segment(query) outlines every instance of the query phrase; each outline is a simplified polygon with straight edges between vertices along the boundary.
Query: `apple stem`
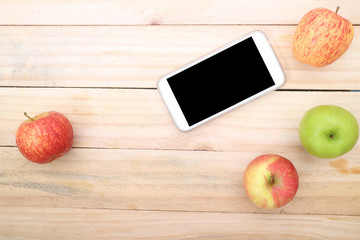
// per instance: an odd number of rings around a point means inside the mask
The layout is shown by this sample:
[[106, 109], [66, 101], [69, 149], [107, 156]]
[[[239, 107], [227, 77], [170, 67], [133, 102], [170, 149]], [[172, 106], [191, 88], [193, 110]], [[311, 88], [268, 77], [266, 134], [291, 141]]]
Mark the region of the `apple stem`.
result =
[[32, 121], [34, 121], [36, 120], [31, 117], [25, 112], [24, 111], [24, 115]]
[[274, 176], [271, 176], [270, 179], [270, 184], [271, 186], [274, 182]]
[[340, 6], [337, 6], [335, 14], [336, 13], [337, 13], [340, 8]]

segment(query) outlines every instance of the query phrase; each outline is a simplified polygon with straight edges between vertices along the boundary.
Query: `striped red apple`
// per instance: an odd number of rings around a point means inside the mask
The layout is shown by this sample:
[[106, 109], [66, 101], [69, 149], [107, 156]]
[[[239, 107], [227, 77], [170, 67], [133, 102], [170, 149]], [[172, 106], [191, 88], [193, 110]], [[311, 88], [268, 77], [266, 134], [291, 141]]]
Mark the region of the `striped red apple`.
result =
[[299, 176], [293, 164], [286, 158], [280, 155], [274, 154], [265, 154], [257, 157], [248, 165], [244, 175], [244, 185], [247, 195], [254, 204], [261, 208], [270, 209], [278, 208], [283, 206], [290, 202], [295, 196], [297, 192], [299, 184]]
[[18, 127], [16, 134], [16, 139], [17, 147], [24, 157], [33, 162], [38, 163], [49, 163], [69, 152], [73, 143], [73, 129], [70, 122], [63, 114], [54, 111], [46, 112], [32, 118], [25, 113], [24, 114], [29, 118]]
[[293, 42], [293, 54], [295, 58], [301, 62], [308, 64], [315, 67], [323, 67], [332, 63], [342, 56], [348, 49], [352, 41], [354, 33], [354, 28], [350, 21], [342, 17], [338, 14], [339, 6], [335, 12], [331, 11], [325, 8], [316, 8], [304, 15], [297, 26]]

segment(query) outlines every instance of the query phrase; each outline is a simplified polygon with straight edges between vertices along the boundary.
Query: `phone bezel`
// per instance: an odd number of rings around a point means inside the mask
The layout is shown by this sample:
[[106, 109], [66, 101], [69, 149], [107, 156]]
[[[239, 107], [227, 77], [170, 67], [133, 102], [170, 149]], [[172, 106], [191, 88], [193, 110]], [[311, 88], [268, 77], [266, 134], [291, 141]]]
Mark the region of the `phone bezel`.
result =
[[[285, 81], [285, 74], [278, 59], [265, 34], [261, 31], [256, 30], [227, 44], [177, 69], [161, 77], [157, 87], [177, 127], [182, 131], [188, 131], [197, 127], [215, 118], [228, 112], [237, 107], [255, 99], [261, 96], [282, 86]], [[205, 119], [191, 126], [190, 127], [174, 95], [168, 82], [168, 78], [193, 66], [205, 60], [210, 57], [215, 55], [236, 44], [250, 37], [252, 37], [259, 52], [274, 81], [275, 85], [272, 86], [248, 98]]]

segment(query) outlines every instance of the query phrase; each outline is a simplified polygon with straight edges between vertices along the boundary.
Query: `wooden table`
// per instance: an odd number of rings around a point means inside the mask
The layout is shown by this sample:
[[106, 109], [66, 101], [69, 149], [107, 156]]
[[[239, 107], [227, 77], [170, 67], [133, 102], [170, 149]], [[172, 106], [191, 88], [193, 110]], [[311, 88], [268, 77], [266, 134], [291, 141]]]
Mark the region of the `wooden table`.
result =
[[[322, 104], [334, 104], [349, 109], [360, 121], [360, 0], [331, 1], [269, 1], [215, 0], [193, 1], [164, 0], [102, 1], [1, 0], [0, 8], [0, 239], [264, 239], [360, 239], [360, 144], [341, 158], [326, 160], [313, 157], [304, 150], [298, 139], [298, 124], [305, 111], [314, 106]], [[184, 133], [177, 130], [156, 89], [157, 80], [166, 73], [222, 45], [255, 29], [263, 30], [270, 40], [285, 70], [287, 77], [286, 83], [281, 89], [243, 106], [191, 132]], [[351, 47], [338, 61], [329, 66], [319, 69], [300, 63], [292, 56], [292, 40], [297, 23], [305, 13], [316, 7], [325, 7], [335, 10], [337, 4], [342, 5], [339, 13], [354, 24], [355, 34]], [[264, 153], [277, 153], [289, 158], [298, 170], [300, 177], [300, 187], [294, 200], [284, 207], [276, 210], [263, 210], [256, 207], [247, 197], [243, 187], [242, 176], [247, 165], [253, 158]], [[53, 109], [63, 113], [72, 121], [75, 135], [73, 149], [65, 156], [50, 164], [38, 165], [25, 160], [16, 148], [15, 131], [24, 119], [23, 112], [34, 115]]]

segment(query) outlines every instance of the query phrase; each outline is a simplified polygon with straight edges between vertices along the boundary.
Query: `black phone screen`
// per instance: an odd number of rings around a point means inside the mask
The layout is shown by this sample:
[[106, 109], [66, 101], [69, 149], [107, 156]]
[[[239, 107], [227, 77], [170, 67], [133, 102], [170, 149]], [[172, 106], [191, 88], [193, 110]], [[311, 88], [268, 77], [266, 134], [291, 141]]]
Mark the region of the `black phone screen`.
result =
[[168, 82], [181, 109], [189, 126], [193, 125], [240, 102], [274, 85], [275, 84], [258, 50], [252, 37], [250, 37], [180, 72], [175, 75], [168, 78]]

